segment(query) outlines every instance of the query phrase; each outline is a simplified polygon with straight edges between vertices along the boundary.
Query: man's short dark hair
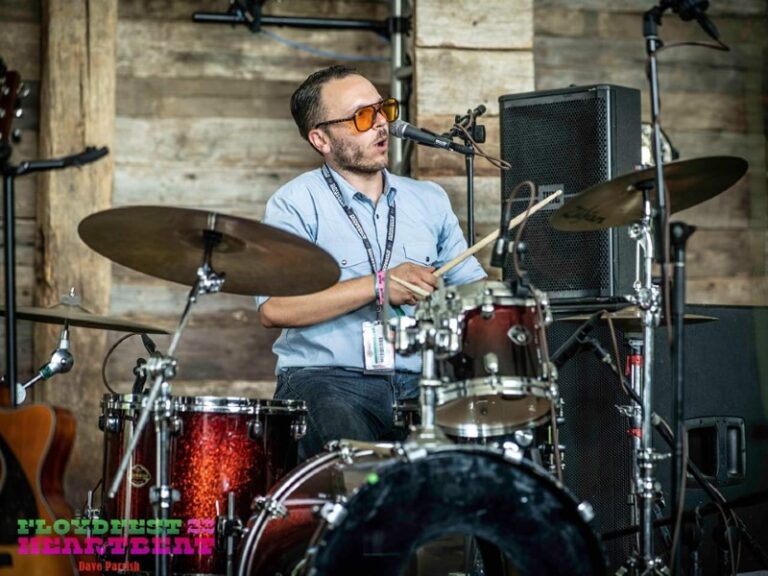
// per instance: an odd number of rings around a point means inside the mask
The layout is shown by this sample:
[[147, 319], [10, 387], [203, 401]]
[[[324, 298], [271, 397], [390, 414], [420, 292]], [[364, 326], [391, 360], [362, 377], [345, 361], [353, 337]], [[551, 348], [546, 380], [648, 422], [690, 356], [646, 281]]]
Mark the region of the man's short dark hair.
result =
[[308, 140], [308, 133], [315, 125], [322, 121], [323, 108], [321, 98], [321, 90], [324, 84], [332, 80], [344, 78], [351, 75], [361, 75], [356, 69], [343, 65], [335, 65], [313, 72], [298, 88], [291, 97], [290, 106], [292, 115], [303, 138]]

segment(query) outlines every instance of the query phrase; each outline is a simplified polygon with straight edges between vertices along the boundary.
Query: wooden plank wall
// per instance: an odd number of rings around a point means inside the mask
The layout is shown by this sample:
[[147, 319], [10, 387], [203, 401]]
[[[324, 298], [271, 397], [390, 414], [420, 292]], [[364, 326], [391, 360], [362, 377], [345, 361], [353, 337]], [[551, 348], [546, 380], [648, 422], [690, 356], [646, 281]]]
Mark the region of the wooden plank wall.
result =
[[[768, 282], [766, 278], [768, 211], [766, 188], [765, 94], [768, 83], [766, 68], [766, 2], [762, 0], [721, 0], [711, 3], [710, 17], [719, 29], [723, 40], [733, 48], [730, 53], [691, 47], [676, 48], [660, 53], [659, 62], [663, 127], [683, 158], [732, 154], [749, 160], [750, 172], [742, 182], [721, 196], [674, 216], [699, 228], [690, 240], [688, 302], [727, 304], [768, 304]], [[643, 120], [650, 121], [648, 88], [644, 70], [645, 51], [641, 14], [654, 3], [643, 0], [608, 2], [601, 0], [543, 0], [534, 2], [536, 89], [553, 89], [575, 84], [612, 83], [642, 89]], [[666, 43], [708, 39], [695, 22], [683, 22], [671, 12], [664, 17], [659, 33]]]
[[[17, 70], [30, 90], [30, 95], [23, 103], [23, 117], [13, 124], [22, 130], [22, 141], [15, 145], [11, 160], [13, 164], [38, 158], [38, 127], [40, 64], [40, 22], [41, 16], [40, 3], [21, 0], [8, 0], [0, 3], [0, 54], [9, 69]], [[32, 306], [35, 281], [35, 253], [37, 176], [30, 175], [16, 179], [15, 197], [16, 223], [17, 305]], [[30, 322], [20, 321], [17, 326], [18, 374], [20, 379], [29, 377], [33, 369], [33, 328]], [[5, 353], [5, 328], [0, 331], [0, 342], [3, 358]], [[4, 283], [0, 281], [0, 297], [4, 298]], [[4, 241], [4, 234], [0, 239], [0, 247]], [[4, 259], [0, 253], [0, 263]]]
[[[440, 0], [418, 0], [415, 5], [414, 32], [414, 123], [441, 134], [452, 127], [455, 115], [464, 114], [482, 103], [488, 110], [479, 120], [486, 127], [487, 141], [482, 147], [493, 156], [499, 155], [499, 115], [498, 97], [503, 94], [534, 90], [533, 25], [533, 0], [495, 0], [483, 2], [455, 0], [450, 11]], [[436, 181], [445, 188], [465, 232], [467, 216], [467, 193], [464, 156], [421, 147], [417, 149], [414, 176]], [[475, 161], [475, 196], [474, 211], [476, 240], [498, 227], [500, 196], [500, 171], [478, 156]], [[477, 255], [484, 265], [489, 261], [490, 251], [490, 247]], [[499, 271], [490, 269], [489, 276], [498, 277]]]

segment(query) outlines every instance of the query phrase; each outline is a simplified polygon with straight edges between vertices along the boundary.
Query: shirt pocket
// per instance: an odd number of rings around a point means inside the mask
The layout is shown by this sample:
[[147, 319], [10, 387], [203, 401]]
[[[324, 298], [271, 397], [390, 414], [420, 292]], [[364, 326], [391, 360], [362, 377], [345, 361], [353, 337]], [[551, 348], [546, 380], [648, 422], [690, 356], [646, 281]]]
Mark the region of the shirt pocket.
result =
[[437, 259], [437, 248], [434, 243], [428, 242], [413, 242], [403, 245], [403, 252], [405, 260], [423, 266], [430, 267], [434, 266]]
[[372, 274], [371, 266], [365, 251], [361, 250], [349, 250], [337, 255], [337, 262], [341, 271], [341, 280]]

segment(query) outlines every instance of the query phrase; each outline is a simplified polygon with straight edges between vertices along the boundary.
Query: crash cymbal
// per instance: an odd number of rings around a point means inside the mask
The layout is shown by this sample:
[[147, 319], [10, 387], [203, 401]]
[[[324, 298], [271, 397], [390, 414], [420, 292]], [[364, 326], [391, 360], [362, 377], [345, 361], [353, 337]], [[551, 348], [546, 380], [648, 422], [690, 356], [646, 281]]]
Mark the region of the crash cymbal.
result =
[[[65, 320], [69, 320], [69, 325], [91, 328], [151, 334], [170, 334], [169, 330], [163, 328], [137, 323], [122, 319], [92, 314], [82, 308], [63, 305], [58, 305], [51, 308], [26, 307], [20, 306], [16, 307], [16, 319], [38, 322], [63, 325]], [[5, 316], [5, 307], [0, 305], [0, 316]]]
[[[550, 223], [554, 228], [565, 231], [591, 231], [626, 225], [639, 221], [642, 215], [643, 188], [646, 184], [654, 187], [651, 193], [652, 205], [656, 205], [656, 194], [654, 183], [655, 168], [651, 167], [625, 175], [589, 188], [569, 200], [551, 216]], [[664, 165], [664, 178], [668, 192], [670, 213], [674, 213], [703, 202], [725, 191], [735, 184], [747, 172], [748, 164], [743, 158], [724, 156], [691, 159], [673, 162]]]
[[311, 243], [293, 234], [252, 220], [200, 210], [155, 206], [135, 206], [110, 209], [88, 216], [79, 224], [79, 233], [84, 242], [95, 251], [117, 263], [152, 276], [190, 286], [196, 282], [196, 272], [203, 262], [205, 242], [204, 234], [211, 233], [221, 239], [213, 248], [210, 262], [214, 271], [227, 277], [221, 291], [245, 295], [286, 296], [312, 293], [329, 287], [337, 281], [340, 273], [339, 267], [331, 256]]
[[[603, 314], [602, 319], [605, 320], [610, 317], [616, 327], [625, 332], [634, 332], [642, 330], [641, 318], [642, 312], [637, 306], [630, 306], [614, 312]], [[690, 324], [717, 321], [716, 317], [692, 314], [685, 314], [684, 319], [684, 324]], [[560, 318], [557, 321], [574, 321], [583, 322], [592, 317], [588, 314], [581, 314], [568, 317]], [[660, 326], [666, 325], [665, 318], [661, 318]]]

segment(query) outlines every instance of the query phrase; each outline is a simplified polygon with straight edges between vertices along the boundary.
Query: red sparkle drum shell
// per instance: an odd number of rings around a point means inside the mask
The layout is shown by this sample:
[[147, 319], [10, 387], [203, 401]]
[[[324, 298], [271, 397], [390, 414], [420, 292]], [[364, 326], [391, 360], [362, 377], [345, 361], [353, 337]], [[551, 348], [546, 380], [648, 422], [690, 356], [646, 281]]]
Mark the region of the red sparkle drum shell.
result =
[[[261, 495], [297, 464], [297, 440], [304, 433], [306, 410], [303, 402], [211, 397], [174, 397], [172, 401], [180, 430], [171, 438], [171, 487], [180, 492], [181, 499], [174, 504], [170, 518], [182, 519], [182, 531], [188, 530], [190, 519], [205, 521], [193, 523], [193, 530], [212, 537], [217, 515], [227, 514], [228, 493], [235, 494], [235, 512], [242, 520], [249, 516], [251, 503], [256, 496]], [[115, 499], [109, 499], [106, 493], [116, 473], [146, 398], [133, 395], [105, 395], [100, 422], [105, 434], [102, 506], [105, 519], [147, 519], [155, 516], [148, 496], [156, 481], [156, 437], [153, 423], [146, 427], [131, 461], [127, 478], [123, 482]], [[212, 554], [177, 555], [172, 561], [174, 573], [223, 574], [227, 568], [224, 552], [217, 551]], [[120, 558], [120, 561], [139, 561], [142, 571], [151, 572], [154, 568], [154, 557]]]
[[[216, 518], [227, 513], [228, 493], [233, 492], [235, 496], [235, 514], [243, 520], [250, 514], [250, 506], [255, 497], [265, 494], [274, 483], [297, 465], [298, 438], [303, 434], [306, 411], [302, 402], [209, 397], [179, 397], [174, 399], [176, 414], [181, 424], [181, 429], [174, 443], [172, 479], [172, 487], [180, 491], [181, 499], [174, 505], [172, 517], [182, 520], [185, 527], [192, 519], [209, 519], [214, 527]], [[173, 569], [177, 573], [224, 573], [226, 569], [226, 555], [218, 551], [213, 554], [200, 554], [174, 557]]]
[[[102, 413], [99, 419], [99, 426], [104, 434], [103, 469], [102, 476], [101, 511], [102, 517], [107, 520], [118, 519], [146, 519], [155, 517], [150, 502], [150, 491], [155, 482], [156, 459], [156, 438], [154, 426], [150, 419], [132, 455], [124, 481], [120, 484], [115, 498], [109, 498], [107, 494], [131, 439], [142, 408], [146, 403], [146, 396], [127, 394], [105, 394], [102, 403]], [[154, 571], [154, 558], [150, 556], [139, 556], [131, 558], [127, 555], [117, 558], [112, 555], [109, 559], [117, 562], [138, 561], [142, 571], [150, 572]]]
[[[438, 406], [435, 419], [446, 433], [460, 437], [481, 438], [506, 434], [522, 427], [541, 425], [549, 420], [553, 400], [556, 395], [556, 387], [548, 378], [542, 353], [543, 313], [535, 299], [516, 297], [503, 282], [481, 282], [452, 288], [453, 300], [459, 302], [462, 346], [459, 353], [447, 360], [447, 382], [436, 390]], [[497, 365], [495, 378], [489, 365], [495, 361]]]

